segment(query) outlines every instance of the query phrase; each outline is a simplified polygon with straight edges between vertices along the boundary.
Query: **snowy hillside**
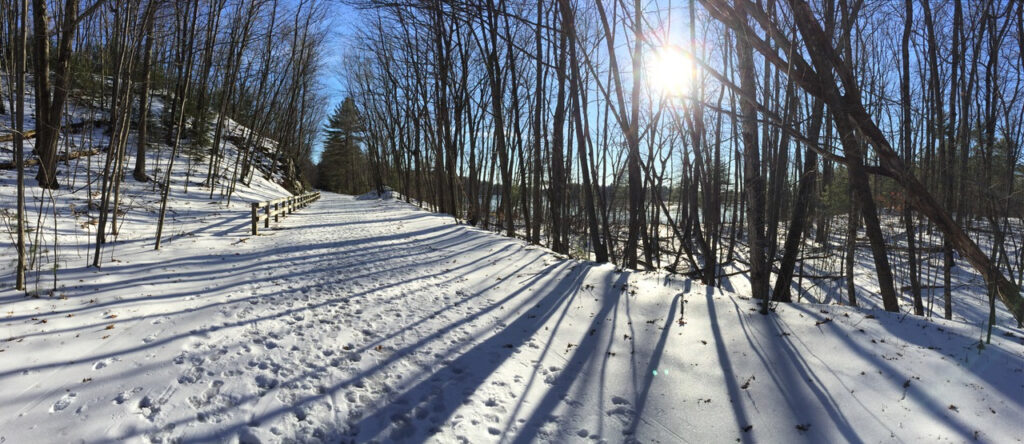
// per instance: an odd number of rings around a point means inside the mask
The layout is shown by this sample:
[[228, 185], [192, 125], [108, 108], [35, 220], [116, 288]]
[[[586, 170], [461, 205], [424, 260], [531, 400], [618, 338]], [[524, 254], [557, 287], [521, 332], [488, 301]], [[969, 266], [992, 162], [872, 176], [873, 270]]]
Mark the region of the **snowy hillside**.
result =
[[[43, 296], [60, 294], [65, 280], [60, 274], [64, 270], [85, 267], [92, 262], [100, 203], [102, 179], [109, 142], [108, 124], [84, 125], [81, 131], [70, 133], [62, 140], [60, 152], [99, 149], [99, 154], [58, 162], [57, 170], [60, 189], [52, 191], [39, 189], [34, 178], [38, 167], [26, 167], [27, 243], [29, 247], [28, 291]], [[254, 161], [264, 169], [254, 174], [248, 187], [239, 182], [229, 201], [223, 194], [229, 179], [223, 178], [211, 198], [210, 188], [203, 185], [209, 165], [207, 157], [195, 156], [186, 148], [190, 142], [187, 138], [174, 161], [163, 240], [165, 245], [174, 243], [178, 238], [208, 231], [221, 234], [236, 230], [244, 231], [248, 226], [248, 218], [239, 218], [240, 213], [248, 210], [249, 203], [290, 195], [279, 183], [284, 182], [278, 172], [270, 176], [264, 172], [269, 164], [262, 151], [258, 151]], [[126, 179], [121, 183], [116, 235], [108, 237], [101, 263], [131, 259], [134, 252], [153, 248], [160, 203], [160, 192], [157, 181], [139, 182], [131, 178], [131, 170], [135, 162], [136, 132], [129, 132], [125, 161]], [[16, 172], [12, 169], [0, 169], [0, 212], [6, 233], [12, 233], [16, 218]], [[147, 175], [162, 182], [165, 177], [172, 147], [162, 144], [163, 138], [152, 138], [147, 151]], [[221, 162], [229, 174], [240, 153], [232, 141], [240, 139], [249, 130], [226, 118], [227, 138], [222, 147], [224, 158]], [[0, 263], [0, 274], [5, 282], [12, 281], [15, 265], [14, 239], [12, 234], [0, 239], [6, 252]], [[86, 107], [73, 107], [65, 121], [72, 123], [103, 121], [101, 114]], [[13, 141], [0, 142], [0, 164], [13, 159]], [[163, 110], [162, 101], [155, 100], [154, 111], [158, 116]], [[27, 154], [31, 151], [36, 140], [25, 140]], [[7, 125], [10, 116], [2, 116], [0, 124]], [[25, 125], [30, 128], [36, 123], [30, 118]], [[55, 290], [53, 273], [58, 272]]]
[[[495, 236], [397, 201], [324, 194], [323, 199], [253, 238], [244, 231], [245, 211], [211, 205], [181, 212], [175, 233], [184, 233], [159, 252], [133, 241], [118, 247], [120, 261], [98, 270], [70, 264], [58, 298], [30, 299], [6, 289], [0, 296], [4, 319], [0, 329], [0, 442], [128, 440], [132, 442], [212, 441], [247, 442], [430, 441], [761, 442], [1018, 442], [1024, 438], [1024, 331], [999, 327], [989, 347], [978, 349], [979, 326], [828, 305], [780, 305], [776, 316], [762, 317], [753, 301], [661, 273], [630, 273], [560, 257], [517, 240]], [[250, 192], [252, 199], [275, 192], [270, 186]]]

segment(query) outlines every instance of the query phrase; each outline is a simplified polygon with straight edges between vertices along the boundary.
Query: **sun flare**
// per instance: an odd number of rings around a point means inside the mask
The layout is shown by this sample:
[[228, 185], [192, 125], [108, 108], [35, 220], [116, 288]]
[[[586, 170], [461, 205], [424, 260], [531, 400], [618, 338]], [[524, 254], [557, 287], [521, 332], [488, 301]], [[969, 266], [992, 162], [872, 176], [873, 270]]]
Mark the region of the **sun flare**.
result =
[[648, 76], [652, 86], [663, 94], [670, 96], [679, 96], [686, 95], [693, 87], [696, 82], [698, 72], [696, 64], [692, 57], [685, 53], [680, 48], [673, 46], [666, 46], [657, 49], [652, 53], [647, 65]]

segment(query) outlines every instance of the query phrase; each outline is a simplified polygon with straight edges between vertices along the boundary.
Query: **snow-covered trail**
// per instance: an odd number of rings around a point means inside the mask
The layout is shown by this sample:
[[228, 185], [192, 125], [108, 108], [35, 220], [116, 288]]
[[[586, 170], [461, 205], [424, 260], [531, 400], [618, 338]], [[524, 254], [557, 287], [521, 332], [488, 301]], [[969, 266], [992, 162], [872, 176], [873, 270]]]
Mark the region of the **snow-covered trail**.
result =
[[[619, 273], [614, 268], [560, 258], [546, 250], [478, 230], [393, 200], [362, 199], [325, 193], [324, 198], [252, 238], [243, 230], [211, 230], [176, 239], [160, 252], [141, 252], [104, 268], [64, 270], [62, 278], [79, 286], [65, 288], [66, 299], [26, 299], [9, 291], [1, 292], [0, 361], [0, 442], [129, 440], [264, 442], [287, 441], [625, 441], [696, 442], [751, 441], [959, 441], [1019, 442], [1024, 436], [1024, 350], [1019, 331], [998, 330], [991, 347], [977, 351], [978, 326], [827, 306], [787, 305], [771, 318], [758, 315], [751, 301], [662, 273]], [[224, 227], [242, 225], [242, 217], [221, 223]], [[678, 323], [680, 306], [685, 305], [685, 326]]]

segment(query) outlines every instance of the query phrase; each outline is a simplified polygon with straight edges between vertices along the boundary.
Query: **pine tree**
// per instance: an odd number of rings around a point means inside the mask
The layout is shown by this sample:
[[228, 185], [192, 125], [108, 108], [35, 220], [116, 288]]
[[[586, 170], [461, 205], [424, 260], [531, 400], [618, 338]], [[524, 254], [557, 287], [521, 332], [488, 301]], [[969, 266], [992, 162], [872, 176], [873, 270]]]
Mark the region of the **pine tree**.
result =
[[358, 194], [366, 191], [368, 184], [365, 172], [367, 163], [361, 147], [364, 130], [362, 119], [351, 97], [347, 97], [334, 110], [325, 129], [327, 136], [318, 169], [318, 187], [325, 190], [350, 194]]

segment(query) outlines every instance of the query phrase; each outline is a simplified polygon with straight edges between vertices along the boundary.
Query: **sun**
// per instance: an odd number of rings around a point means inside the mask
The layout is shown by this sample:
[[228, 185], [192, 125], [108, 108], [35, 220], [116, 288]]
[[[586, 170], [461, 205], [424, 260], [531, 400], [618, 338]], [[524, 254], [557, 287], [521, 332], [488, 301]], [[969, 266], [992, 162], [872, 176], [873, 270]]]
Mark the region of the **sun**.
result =
[[664, 46], [656, 49], [651, 53], [647, 63], [647, 74], [653, 88], [668, 96], [682, 96], [688, 94], [696, 82], [698, 72], [696, 64], [692, 57], [685, 53], [678, 46]]

